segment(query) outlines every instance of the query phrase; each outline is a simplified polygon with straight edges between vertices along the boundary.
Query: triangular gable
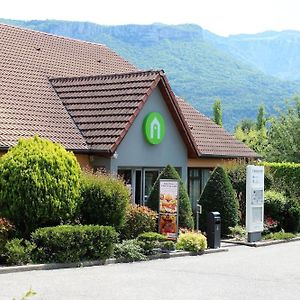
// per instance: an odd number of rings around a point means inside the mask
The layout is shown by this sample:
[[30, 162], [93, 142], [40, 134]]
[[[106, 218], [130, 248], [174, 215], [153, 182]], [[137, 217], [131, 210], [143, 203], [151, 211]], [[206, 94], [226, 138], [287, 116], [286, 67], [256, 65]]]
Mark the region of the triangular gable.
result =
[[85, 77], [65, 78], [51, 79], [50, 82], [85, 139], [91, 152], [97, 152], [103, 155], [111, 156], [115, 151], [123, 139], [147, 100], [155, 88], [158, 86], [187, 148], [190, 157], [196, 157], [197, 153], [193, 139], [188, 130], [180, 109], [173, 93], [163, 72], [161, 71], [148, 71], [123, 74], [106, 75]]

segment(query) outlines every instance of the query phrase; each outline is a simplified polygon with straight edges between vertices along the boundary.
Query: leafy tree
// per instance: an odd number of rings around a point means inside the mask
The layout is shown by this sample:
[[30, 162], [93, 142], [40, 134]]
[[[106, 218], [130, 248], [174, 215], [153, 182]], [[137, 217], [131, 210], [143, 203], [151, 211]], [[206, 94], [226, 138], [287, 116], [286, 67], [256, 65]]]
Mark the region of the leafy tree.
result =
[[171, 165], [167, 165], [161, 173], [154, 184], [152, 188], [147, 202], [147, 206], [156, 211], [158, 211], [159, 199], [159, 179], [175, 179], [179, 180], [179, 226], [193, 229], [194, 223], [192, 213], [191, 203], [187, 192], [184, 184], [176, 170]]
[[229, 233], [229, 227], [233, 227], [237, 225], [238, 221], [238, 204], [235, 193], [229, 178], [225, 171], [222, 167], [216, 167], [211, 175], [209, 180], [206, 185], [202, 194], [199, 202], [202, 206], [202, 213], [200, 216], [200, 226], [202, 230], [206, 230], [207, 214], [212, 211], [218, 211], [221, 215], [221, 231], [223, 235]]
[[270, 121], [270, 127], [268, 133], [268, 137], [269, 145], [266, 152], [266, 156], [269, 161], [282, 162], [300, 162], [300, 97], [296, 96], [286, 102], [286, 110], [278, 110], [278, 116], [273, 116]]
[[222, 112], [221, 101], [220, 99], [216, 99], [216, 101], [215, 101], [213, 106], [214, 118], [214, 122], [218, 125], [222, 127], [223, 123], [222, 118]]
[[60, 145], [36, 136], [26, 140], [21, 138], [16, 146], [11, 148], [0, 160], [0, 207], [1, 215], [10, 219], [15, 225], [17, 230], [27, 236], [36, 228], [51, 225], [55, 225], [72, 220], [77, 208], [80, 197], [79, 183], [81, 172], [80, 167], [73, 153], [68, 152]]
[[266, 125], [265, 110], [263, 105], [261, 105], [258, 111], [256, 124], [253, 120], [247, 119], [242, 120], [238, 123], [235, 129], [235, 137], [244, 143], [248, 146], [253, 150], [263, 156], [265, 155], [266, 148], [268, 144], [267, 131]]
[[242, 120], [238, 122], [235, 128], [235, 130], [240, 129], [244, 132], [248, 132], [252, 129], [255, 129], [255, 122], [251, 119], [242, 119]]
[[239, 140], [246, 144], [246, 145], [257, 153], [263, 156], [264, 156], [266, 151], [266, 147], [268, 146], [267, 131], [264, 127], [260, 130], [252, 129], [251, 128], [249, 132], [246, 132], [242, 131], [242, 129], [238, 127], [235, 132], [235, 137]]

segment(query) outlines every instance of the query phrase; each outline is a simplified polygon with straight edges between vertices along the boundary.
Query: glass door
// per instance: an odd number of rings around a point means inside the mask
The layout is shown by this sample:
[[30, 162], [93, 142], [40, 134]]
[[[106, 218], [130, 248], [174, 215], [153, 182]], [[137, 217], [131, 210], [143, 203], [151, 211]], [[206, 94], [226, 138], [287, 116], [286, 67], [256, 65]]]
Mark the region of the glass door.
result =
[[149, 196], [151, 189], [159, 175], [159, 169], [144, 169], [144, 205], [147, 205], [147, 200]]
[[142, 170], [138, 169], [136, 169], [135, 172], [135, 186], [134, 203], [140, 205], [144, 204], [143, 203], [142, 196]]

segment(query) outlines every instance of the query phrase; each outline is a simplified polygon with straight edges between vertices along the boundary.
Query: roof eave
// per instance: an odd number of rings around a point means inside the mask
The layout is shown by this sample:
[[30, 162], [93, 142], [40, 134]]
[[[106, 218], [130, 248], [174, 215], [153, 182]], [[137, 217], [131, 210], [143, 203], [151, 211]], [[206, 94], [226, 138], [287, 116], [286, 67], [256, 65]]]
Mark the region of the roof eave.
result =
[[164, 73], [162, 71], [161, 73], [161, 79], [162, 77], [161, 83], [163, 84], [164, 88], [165, 89], [161, 89], [162, 94], [164, 97], [164, 90], [166, 93], [165, 97], [166, 95], [171, 101], [166, 102], [171, 113], [172, 113], [172, 108], [179, 121], [180, 123], [181, 124], [176, 123], [177, 126], [180, 132], [184, 139], [188, 149], [188, 156], [191, 158], [195, 158], [199, 157], [199, 152], [194, 139], [192, 135], [190, 130], [188, 129], [188, 125], [185, 119], [177, 101], [175, 96], [167, 79]]
[[244, 154], [239, 155], [235, 154], [207, 154], [201, 153], [199, 157], [200, 158], [217, 158], [234, 159], [259, 159], [263, 157], [259, 155], [255, 153], [255, 154], [248, 155]]

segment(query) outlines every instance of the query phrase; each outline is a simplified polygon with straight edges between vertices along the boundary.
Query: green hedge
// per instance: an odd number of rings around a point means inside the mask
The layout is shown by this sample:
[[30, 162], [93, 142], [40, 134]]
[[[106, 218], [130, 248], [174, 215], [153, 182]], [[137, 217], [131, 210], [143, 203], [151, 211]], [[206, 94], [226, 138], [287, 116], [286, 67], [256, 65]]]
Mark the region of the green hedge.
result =
[[263, 165], [267, 171], [270, 171], [273, 176], [274, 180], [274, 188], [280, 191], [284, 191], [287, 195], [291, 197], [296, 198], [300, 201], [300, 164], [294, 163], [269, 163], [265, 162], [260, 164]]
[[299, 204], [296, 200], [292, 199], [288, 199], [285, 206], [284, 211], [284, 215], [283, 219], [282, 224], [283, 229], [287, 232], [295, 232], [293, 233], [299, 232], [300, 228], [300, 206]]
[[82, 222], [85, 224], [92, 224], [113, 226], [118, 229], [120, 229], [124, 223], [127, 207], [130, 201], [130, 195], [128, 190], [123, 181], [115, 177], [100, 173], [95, 174], [85, 173], [82, 178], [81, 185], [82, 204], [80, 209], [82, 217]]
[[81, 172], [80, 167], [73, 153], [68, 152], [60, 145], [36, 136], [26, 140], [21, 138], [16, 146], [11, 148], [0, 160], [0, 208], [1, 216], [6, 217], [12, 221], [16, 227], [25, 237], [29, 236], [31, 232], [40, 227], [57, 225], [72, 220], [75, 215], [80, 197], [79, 183]]
[[90, 260], [105, 259], [111, 257], [113, 254], [114, 246], [117, 241], [118, 236], [114, 228], [109, 226], [91, 225], [62, 225], [62, 226], [39, 228], [32, 235], [32, 240], [36, 246], [34, 257], [35, 261], [44, 263], [47, 262], [59, 262], [63, 263], [68, 262], [75, 262], [85, 260]]
[[284, 217], [284, 213], [286, 204], [287, 203], [287, 199], [285, 195], [281, 193], [276, 191], [270, 190], [271, 191], [266, 191], [264, 194], [264, 212], [265, 218], [271, 217], [274, 220], [279, 222], [281, 227], [282, 221]]

